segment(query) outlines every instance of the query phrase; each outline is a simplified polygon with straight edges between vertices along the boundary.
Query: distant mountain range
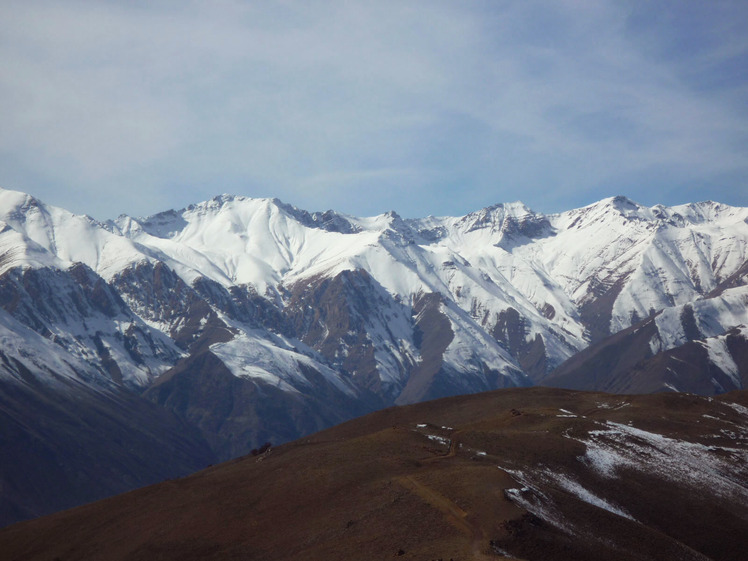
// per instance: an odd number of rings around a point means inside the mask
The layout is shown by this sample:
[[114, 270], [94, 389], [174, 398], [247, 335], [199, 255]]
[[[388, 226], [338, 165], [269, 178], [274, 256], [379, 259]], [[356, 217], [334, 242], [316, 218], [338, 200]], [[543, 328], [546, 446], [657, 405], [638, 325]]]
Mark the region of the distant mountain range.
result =
[[[23, 192], [0, 191], [0, 432], [3, 457], [16, 458], [0, 468], [0, 523], [6, 523], [193, 471], [207, 464], [239, 456], [267, 441], [284, 442], [383, 407], [514, 386], [546, 385], [627, 393], [673, 391], [712, 395], [745, 387], [748, 376], [748, 209], [708, 202], [672, 207], [644, 207], [621, 196], [555, 215], [542, 215], [518, 203], [496, 205], [462, 217], [403, 219], [394, 212], [363, 219], [330, 211], [310, 213], [275, 200], [225, 196], [139, 220], [125, 216], [104, 223], [48, 205]], [[71, 489], [71, 497], [49, 500], [50, 492]]]

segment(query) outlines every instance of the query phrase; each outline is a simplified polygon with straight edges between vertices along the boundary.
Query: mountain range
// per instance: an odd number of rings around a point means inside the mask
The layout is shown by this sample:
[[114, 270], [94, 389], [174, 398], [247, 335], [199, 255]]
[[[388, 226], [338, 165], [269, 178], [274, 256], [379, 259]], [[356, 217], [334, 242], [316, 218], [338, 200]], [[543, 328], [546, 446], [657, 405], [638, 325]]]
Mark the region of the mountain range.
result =
[[543, 385], [624, 393], [691, 392], [707, 396], [744, 388], [748, 379], [748, 209], [707, 202], [671, 207], [645, 207], [619, 196], [582, 208], [546, 216], [519, 203], [501, 204], [460, 217], [403, 218], [394, 212], [364, 219], [330, 211], [310, 213], [278, 201], [222, 195], [205, 202], [143, 218], [123, 216], [105, 223], [48, 205], [27, 194], [0, 189], [0, 432], [4, 461], [0, 476], [0, 525], [192, 472], [211, 463], [237, 457], [267, 442], [285, 442], [375, 410], [448, 396], [521, 386]]

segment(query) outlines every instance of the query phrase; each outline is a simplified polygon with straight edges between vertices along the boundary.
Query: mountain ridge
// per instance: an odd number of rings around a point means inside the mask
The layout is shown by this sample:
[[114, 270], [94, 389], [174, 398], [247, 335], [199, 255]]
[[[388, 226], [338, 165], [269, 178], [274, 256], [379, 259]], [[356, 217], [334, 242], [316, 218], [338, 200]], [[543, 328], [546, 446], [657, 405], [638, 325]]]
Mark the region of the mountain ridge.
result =
[[[643, 207], [624, 197], [614, 197], [561, 214], [539, 215], [521, 203], [500, 204], [460, 217], [401, 219], [395, 212], [362, 219], [332, 212], [309, 213], [276, 200], [224, 195], [175, 211], [166, 211], [141, 220], [124, 216], [106, 225], [47, 205], [21, 193], [2, 191], [0, 206], [11, 206], [2, 214], [11, 246], [24, 248], [34, 258], [5, 258], [6, 267], [65, 269], [65, 264], [84, 263], [108, 283], [146, 262], [168, 266], [187, 286], [210, 280], [228, 289], [246, 290], [282, 308], [293, 286], [308, 279], [330, 278], [344, 271], [364, 270], [397, 300], [413, 302], [418, 294], [439, 293], [471, 317], [463, 320], [481, 330], [491, 327], [500, 314], [514, 309], [530, 328], [524, 340], [542, 340], [552, 368], [589, 343], [617, 331], [661, 309], [688, 302], [716, 289], [720, 281], [737, 273], [746, 260], [746, 234], [736, 237], [732, 247], [712, 248], [704, 232], [690, 232], [693, 251], [702, 253], [699, 261], [677, 254], [686, 243], [670, 232], [726, 216], [737, 219], [717, 227], [723, 230], [748, 221], [748, 210], [709, 202], [670, 207]], [[592, 257], [556, 250], [576, 239], [570, 231], [582, 229], [589, 238], [589, 227], [601, 222], [608, 228], [633, 228], [633, 232], [616, 232], [620, 248]], [[493, 355], [510, 370], [518, 368], [517, 356], [506, 356], [496, 348]], [[631, 285], [649, 275], [661, 286], [643, 283], [644, 294], [632, 294]], [[526, 249], [532, 236], [554, 239], [549, 243]], [[342, 221], [348, 226], [325, 229], [317, 226]], [[129, 305], [148, 313], [131, 295]], [[637, 248], [647, 236], [649, 245], [643, 253]], [[610, 249], [609, 236], [600, 240]], [[610, 274], [617, 259], [617, 276]], [[462, 321], [452, 314], [451, 325]], [[664, 227], [669, 233], [657, 238]]]

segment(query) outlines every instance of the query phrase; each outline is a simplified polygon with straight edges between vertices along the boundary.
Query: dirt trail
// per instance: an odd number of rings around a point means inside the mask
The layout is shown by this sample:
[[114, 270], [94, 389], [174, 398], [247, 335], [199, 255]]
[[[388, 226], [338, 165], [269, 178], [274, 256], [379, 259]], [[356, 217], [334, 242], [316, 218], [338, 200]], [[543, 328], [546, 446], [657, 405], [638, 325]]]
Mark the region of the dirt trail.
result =
[[[396, 479], [400, 485], [416, 495], [443, 514], [447, 521], [467, 536], [471, 542], [472, 560], [477, 561], [487, 560], [494, 561], [502, 557], [498, 554], [493, 555], [483, 552], [487, 542], [487, 538], [479, 524], [469, 518], [469, 514], [452, 501], [416, 479], [412, 476], [402, 476]], [[454, 431], [450, 436], [448, 451], [443, 454], [423, 459], [423, 463], [440, 462], [455, 457], [459, 451], [461, 431]], [[513, 557], [504, 556], [504, 559], [517, 560]]]
[[427, 503], [441, 512], [447, 520], [451, 524], [471, 539], [472, 558], [478, 561], [485, 560], [496, 561], [496, 556], [485, 554], [483, 550], [486, 539], [482, 529], [479, 525], [468, 518], [468, 513], [462, 509], [452, 501], [410, 476], [403, 476], [396, 479], [403, 487], [417, 495]]

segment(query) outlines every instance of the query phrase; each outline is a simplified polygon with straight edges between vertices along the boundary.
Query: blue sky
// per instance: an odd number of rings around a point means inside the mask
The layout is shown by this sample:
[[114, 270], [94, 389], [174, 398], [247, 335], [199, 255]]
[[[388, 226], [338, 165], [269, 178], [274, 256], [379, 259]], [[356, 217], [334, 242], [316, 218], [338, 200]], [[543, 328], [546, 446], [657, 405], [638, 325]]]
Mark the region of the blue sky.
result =
[[310, 211], [332, 209], [358, 215], [372, 215], [394, 209], [404, 216], [459, 215], [499, 202], [521, 200], [538, 211], [555, 213], [620, 193], [644, 204], [674, 204], [707, 199], [748, 207], [748, 1], [599, 1], [303, 1], [121, 2], [4, 0], [0, 12], [0, 187], [30, 192], [46, 202], [104, 219], [123, 213], [139, 216], [185, 206], [223, 192], [256, 197], [276, 197]]

